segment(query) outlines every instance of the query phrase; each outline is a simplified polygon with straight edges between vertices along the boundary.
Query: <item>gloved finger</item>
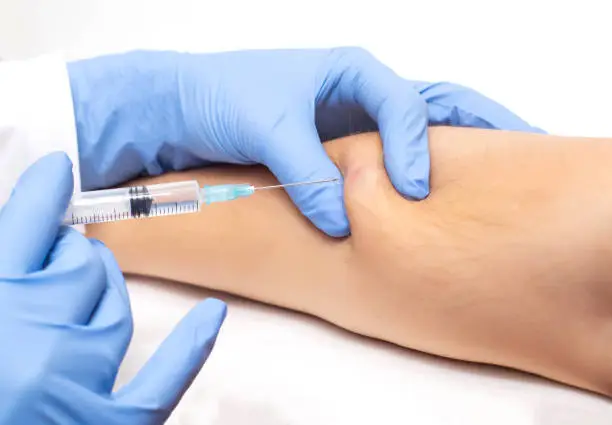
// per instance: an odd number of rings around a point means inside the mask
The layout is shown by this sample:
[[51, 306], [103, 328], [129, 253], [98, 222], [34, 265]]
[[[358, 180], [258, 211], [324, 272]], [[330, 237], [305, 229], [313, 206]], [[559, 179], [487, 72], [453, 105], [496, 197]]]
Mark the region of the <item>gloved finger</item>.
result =
[[500, 104], [474, 90], [453, 83], [432, 83], [416, 81], [413, 83], [415, 88], [427, 103], [430, 123], [436, 125], [445, 125], [486, 128], [541, 133], [545, 131], [531, 125]]
[[[114, 255], [110, 249], [100, 241], [96, 239], [89, 239], [90, 244], [98, 254], [104, 265], [108, 282], [108, 286], [113, 287], [118, 296], [117, 302], [121, 302], [128, 312], [130, 311], [130, 300], [124, 276]], [[110, 317], [117, 317], [115, 316], [109, 316], [106, 314], [100, 314], [99, 311], [96, 315], [96, 319], [99, 323], [100, 320], [106, 320]], [[122, 313], [120, 317], [124, 317]]]
[[386, 169], [395, 188], [404, 195], [417, 199], [423, 199], [428, 195], [430, 166], [427, 131], [428, 120], [426, 103], [414, 89], [409, 82], [401, 78], [390, 69], [364, 50], [356, 48], [335, 49], [332, 55], [331, 71], [333, 92], [327, 96], [329, 102], [358, 103], [377, 122], [384, 146], [384, 158]]
[[[302, 114], [295, 114], [294, 117], [304, 117], [303, 121], [298, 121], [294, 118], [287, 118], [276, 126], [274, 135], [263, 144], [263, 150], [261, 162], [269, 168], [281, 184], [336, 178], [341, 179], [341, 174], [327, 154], [318, 137], [316, 129], [312, 121]], [[288, 187], [286, 191], [302, 213], [312, 221], [314, 225], [331, 236], [339, 237], [348, 235], [349, 228], [343, 204], [342, 187], [335, 183], [318, 184], [293, 187]]]
[[0, 273], [7, 275], [22, 274], [40, 270], [55, 240], [73, 191], [72, 163], [64, 153], [54, 153], [41, 158], [27, 169], [19, 179], [9, 200], [0, 212]]
[[394, 100], [389, 100], [380, 108], [377, 118], [380, 133], [383, 142], [384, 162], [388, 174], [397, 191], [406, 196], [416, 199], [422, 199], [428, 196], [430, 188], [430, 166], [429, 145], [427, 128], [428, 120], [424, 102], [414, 91], [405, 88], [405, 92], [398, 89], [397, 93], [403, 92], [403, 96], [396, 95]]
[[124, 358], [133, 333], [133, 323], [128, 292], [123, 274], [112, 253], [101, 241], [91, 240], [92, 247], [102, 261], [105, 270], [106, 284], [101, 298], [94, 311], [88, 324], [88, 332], [95, 333], [97, 338], [103, 339], [104, 344], [100, 344], [97, 355], [106, 360], [100, 363], [96, 374], [97, 380], [91, 384], [95, 386], [95, 392], [99, 394], [109, 394], [112, 390], [118, 369]]
[[226, 304], [216, 299], [207, 299], [192, 309], [162, 344], [147, 363], [130, 383], [115, 393], [115, 398], [122, 406], [131, 406], [142, 409], [160, 411], [165, 411], [165, 416], [169, 415], [190, 385], [206, 361], [214, 346], [220, 328], [226, 316]]
[[37, 316], [61, 323], [77, 324], [81, 325], [89, 322], [106, 288], [107, 274], [104, 263], [96, 249], [88, 239], [73, 228], [62, 227], [56, 241], [49, 254], [44, 271], [30, 275], [29, 279], [31, 283], [40, 283], [28, 285], [28, 289], [31, 300], [29, 304], [36, 303]]
[[393, 222], [393, 218], [397, 215], [397, 207], [393, 206], [395, 201], [401, 200], [400, 196], [393, 187], [386, 172], [383, 161], [382, 144], [380, 140], [374, 140], [364, 137], [357, 137], [350, 149], [344, 150], [335, 159], [344, 176], [344, 192], [346, 208], [351, 227], [351, 240], [357, 241], [361, 238], [367, 239], [372, 237], [372, 230], [378, 231], [388, 224]]

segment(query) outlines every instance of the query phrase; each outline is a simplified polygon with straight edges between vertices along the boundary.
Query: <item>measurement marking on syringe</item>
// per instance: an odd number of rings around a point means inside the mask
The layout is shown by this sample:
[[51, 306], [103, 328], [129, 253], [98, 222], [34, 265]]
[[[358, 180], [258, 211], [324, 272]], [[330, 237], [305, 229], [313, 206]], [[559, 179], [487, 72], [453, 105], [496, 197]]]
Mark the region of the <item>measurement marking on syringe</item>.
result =
[[154, 204], [151, 209], [149, 217], [158, 217], [174, 215], [189, 213], [193, 213], [199, 211], [199, 201], [187, 201], [185, 202], [178, 202], [159, 204]]

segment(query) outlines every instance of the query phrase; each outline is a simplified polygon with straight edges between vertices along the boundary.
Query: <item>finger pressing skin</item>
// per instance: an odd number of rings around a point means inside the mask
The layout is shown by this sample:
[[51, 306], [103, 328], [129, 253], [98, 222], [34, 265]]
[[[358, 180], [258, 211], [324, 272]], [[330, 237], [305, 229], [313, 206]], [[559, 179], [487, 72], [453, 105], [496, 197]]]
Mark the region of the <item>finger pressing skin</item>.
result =
[[344, 200], [351, 227], [351, 233], [354, 237], [361, 231], [374, 227], [380, 227], [380, 225], [390, 221], [396, 205], [403, 199], [393, 186], [388, 176], [384, 165], [382, 145], [380, 138], [372, 139], [371, 136], [365, 137], [354, 136], [349, 150], [345, 149], [340, 152], [335, 152], [330, 148], [330, 154], [340, 169], [344, 177]]

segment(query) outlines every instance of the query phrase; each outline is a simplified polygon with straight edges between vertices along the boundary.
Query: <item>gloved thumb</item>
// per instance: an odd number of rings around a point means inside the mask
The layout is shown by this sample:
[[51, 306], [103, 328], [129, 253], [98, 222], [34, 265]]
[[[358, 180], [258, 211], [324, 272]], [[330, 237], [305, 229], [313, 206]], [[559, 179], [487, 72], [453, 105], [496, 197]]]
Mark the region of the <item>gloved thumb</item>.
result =
[[[260, 162], [267, 166], [276, 177], [281, 184], [285, 184], [335, 178], [341, 178], [340, 173], [328, 156], [320, 141], [312, 119], [308, 118], [304, 113], [296, 112], [294, 118], [286, 118], [276, 125], [274, 134], [269, 139], [261, 142]], [[345, 212], [343, 208], [341, 187], [336, 184], [317, 184], [286, 188], [287, 192], [302, 213], [316, 226], [330, 236], [340, 237], [348, 235], [349, 227]]]
[[360, 233], [373, 226], [379, 227], [383, 223], [392, 217], [393, 206], [402, 199], [393, 186], [387, 174], [383, 159], [383, 150], [381, 141], [378, 136], [374, 138], [370, 135], [353, 136], [349, 149], [344, 149], [335, 159], [344, 177], [344, 192], [345, 206], [350, 224], [352, 237], [358, 237]]
[[72, 163], [64, 153], [57, 152], [44, 156], [34, 163], [22, 174], [14, 188], [13, 193], [6, 205], [0, 207], [0, 273], [11, 274], [29, 273], [40, 270], [56, 239], [73, 191]]
[[115, 399], [122, 405], [155, 412], [166, 417], [170, 415], [206, 361], [214, 346], [220, 328], [226, 316], [227, 307], [224, 302], [214, 299], [207, 299], [193, 308], [166, 339], [133, 380], [115, 394]]

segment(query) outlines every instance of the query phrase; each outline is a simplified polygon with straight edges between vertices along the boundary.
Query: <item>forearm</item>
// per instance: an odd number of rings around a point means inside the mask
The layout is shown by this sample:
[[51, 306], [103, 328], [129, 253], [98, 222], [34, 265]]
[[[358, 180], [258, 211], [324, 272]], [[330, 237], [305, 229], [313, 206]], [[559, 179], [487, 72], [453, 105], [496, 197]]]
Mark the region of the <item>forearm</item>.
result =
[[[315, 314], [319, 313], [320, 303], [326, 302], [325, 287], [331, 290], [336, 280], [346, 281], [346, 245], [343, 241], [330, 238], [315, 229], [298, 211], [283, 190], [261, 192], [250, 198], [205, 206], [199, 214], [138, 221], [123, 222], [88, 227], [88, 235], [102, 240], [113, 250], [123, 270], [127, 273], [159, 277], [225, 291], [268, 303]], [[275, 178], [262, 167], [220, 166], [146, 179], [147, 183], [194, 179], [205, 185], [245, 182], [258, 186], [277, 184]]]
[[[161, 277], [219, 289], [288, 308], [305, 311], [356, 332], [439, 355], [515, 367], [603, 393], [610, 393], [605, 375], [608, 320], [612, 315], [612, 297], [605, 284], [612, 278], [609, 242], [612, 230], [612, 174], [612, 142], [491, 131], [439, 128], [430, 130], [432, 165], [432, 195], [425, 201], [413, 203], [391, 193], [389, 202], [367, 196], [361, 201], [348, 188], [346, 204], [359, 214], [351, 219], [352, 237], [342, 240], [329, 239], [303, 219], [283, 192], [272, 192], [229, 203], [210, 206], [198, 215], [90, 227], [91, 236], [100, 238], [112, 248], [125, 272]], [[372, 134], [352, 137], [327, 144], [328, 153], [344, 168], [354, 169], [344, 183], [348, 187], [358, 174], [372, 172], [360, 163], [382, 156], [379, 139]], [[161, 177], [154, 181], [196, 178], [203, 184], [234, 182], [269, 184], [275, 181], [263, 168], [229, 168], [211, 169]]]
[[[351, 249], [347, 240], [330, 238], [319, 232], [296, 210], [283, 190], [262, 192], [250, 198], [204, 207], [199, 214], [89, 226], [88, 234], [104, 241], [112, 248], [125, 272], [160, 277], [222, 290], [303, 310], [308, 310], [306, 301], [298, 301], [308, 294], [334, 286], [334, 282], [350, 278], [346, 266]], [[561, 198], [582, 209], [582, 214], [588, 213], [583, 203], [574, 199], [580, 194], [601, 199], [591, 209], [605, 201], [605, 188], [599, 185], [611, 182], [606, 169], [608, 157], [612, 160], [612, 146], [604, 141], [592, 141], [517, 133], [440, 128], [430, 132], [432, 156], [432, 196], [420, 203], [436, 210], [434, 214], [439, 220], [445, 213], [456, 216], [458, 228], [464, 226], [470, 217], [459, 217], [467, 207], [479, 214], [473, 218], [483, 221], [487, 211], [495, 211], [495, 218], [503, 224], [513, 219], [519, 221], [526, 215], [503, 211], [508, 205], [508, 195], [515, 195], [514, 207], [531, 199], [541, 206], [543, 198]], [[258, 186], [278, 183], [264, 167], [218, 166], [145, 179], [133, 183], [151, 183], [194, 179], [205, 185], [245, 182]], [[378, 144], [377, 135], [371, 134], [337, 140], [326, 144], [327, 151], [335, 160], [350, 150], [352, 143]], [[299, 305], [289, 299], [279, 303], [279, 291], [296, 301]], [[563, 142], [564, 146], [558, 150], [554, 144]], [[576, 149], [578, 144], [585, 144], [583, 149]], [[567, 196], [559, 196], [557, 192], [566, 192]]]

